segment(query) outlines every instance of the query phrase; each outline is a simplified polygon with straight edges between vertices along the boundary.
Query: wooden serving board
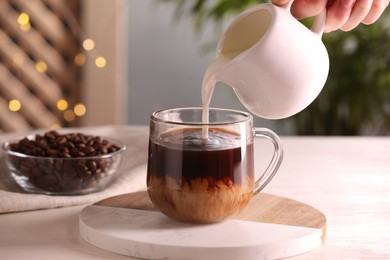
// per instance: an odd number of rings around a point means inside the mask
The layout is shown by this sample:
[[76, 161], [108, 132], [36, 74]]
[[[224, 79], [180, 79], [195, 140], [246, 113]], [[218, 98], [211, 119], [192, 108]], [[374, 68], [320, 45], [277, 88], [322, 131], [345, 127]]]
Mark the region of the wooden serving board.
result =
[[321, 246], [325, 239], [326, 233], [326, 217], [322, 212], [306, 204], [290, 199], [268, 194], [260, 193], [253, 197], [247, 207], [239, 214], [228, 220], [217, 224], [197, 225], [177, 222], [166, 217], [157, 210], [150, 200], [147, 192], [139, 192], [112, 197], [88, 206], [81, 211], [79, 219], [81, 236], [88, 242], [100, 248], [119, 254], [145, 259], [199, 260], [216, 259], [230, 260], [243, 259], [247, 260], [262, 259], [277, 259], [302, 254]]

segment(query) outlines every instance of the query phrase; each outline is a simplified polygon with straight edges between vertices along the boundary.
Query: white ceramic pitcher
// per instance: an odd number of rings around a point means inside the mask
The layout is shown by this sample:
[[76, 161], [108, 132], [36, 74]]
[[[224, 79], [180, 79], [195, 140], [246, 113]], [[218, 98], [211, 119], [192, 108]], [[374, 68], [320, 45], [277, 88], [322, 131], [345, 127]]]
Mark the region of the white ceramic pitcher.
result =
[[[219, 42], [215, 59], [206, 72], [203, 86], [209, 86], [218, 81], [222, 81], [232, 87], [243, 105], [251, 112], [260, 117], [270, 119], [279, 119], [291, 116], [306, 108], [318, 95], [322, 89], [326, 81], [329, 69], [329, 60], [327, 51], [321, 40], [325, 21], [326, 10], [316, 18], [310, 30], [293, 17], [290, 11], [292, 0], [288, 5], [281, 7], [276, 6], [270, 3], [259, 4], [245, 11], [236, 18], [223, 35]], [[207, 96], [211, 99], [210, 89], [202, 88], [202, 95], [204, 102]]]

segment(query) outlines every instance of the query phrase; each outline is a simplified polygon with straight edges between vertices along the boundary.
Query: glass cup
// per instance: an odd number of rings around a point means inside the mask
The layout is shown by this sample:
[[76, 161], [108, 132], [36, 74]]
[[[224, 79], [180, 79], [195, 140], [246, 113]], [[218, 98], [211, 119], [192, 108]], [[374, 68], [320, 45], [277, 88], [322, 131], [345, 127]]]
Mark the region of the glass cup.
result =
[[[265, 128], [254, 128], [252, 115], [244, 112], [226, 109], [210, 108], [208, 122], [204, 123], [202, 119], [203, 108], [177, 108], [161, 110], [153, 113], [150, 122], [150, 128], [147, 175], [147, 183], [148, 193], [153, 204], [164, 214], [176, 220], [193, 223], [210, 223], [222, 221], [241, 211], [248, 203], [252, 196], [262, 190], [271, 180], [279, 168], [283, 157], [283, 153], [280, 138], [272, 131]], [[259, 178], [255, 179], [254, 160], [254, 137], [263, 137], [269, 139], [274, 147], [273, 156], [265, 171]]]

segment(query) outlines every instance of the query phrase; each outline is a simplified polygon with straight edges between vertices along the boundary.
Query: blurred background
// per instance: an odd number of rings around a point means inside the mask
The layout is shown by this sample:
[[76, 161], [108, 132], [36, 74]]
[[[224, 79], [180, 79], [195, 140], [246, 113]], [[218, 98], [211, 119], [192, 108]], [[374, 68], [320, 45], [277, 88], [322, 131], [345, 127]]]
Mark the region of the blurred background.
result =
[[[223, 31], [237, 14], [252, 5], [261, 2], [257, 0], [108, 0], [29, 0], [0, 0], [0, 131], [5, 132], [31, 129], [112, 124], [148, 125], [150, 113], [156, 110], [168, 107], [201, 105], [201, 85], [204, 72], [213, 58], [217, 42]], [[330, 55], [330, 72], [326, 85], [318, 98], [307, 108], [295, 116], [282, 120], [267, 120], [255, 117], [255, 125], [268, 127], [282, 135], [387, 135], [390, 131], [390, 22], [389, 7], [379, 20], [372, 26], [361, 25], [349, 33], [338, 31], [323, 35], [323, 40]], [[218, 84], [211, 103], [212, 106], [245, 110], [229, 87]], [[311, 19], [302, 22], [309, 26]]]
[[128, 83], [128, 27], [129, 5], [123, 0], [118, 1], [100, 0], [0, 0], [0, 132], [27, 131], [31, 129], [69, 127], [90, 125], [121, 124], [127, 123]]

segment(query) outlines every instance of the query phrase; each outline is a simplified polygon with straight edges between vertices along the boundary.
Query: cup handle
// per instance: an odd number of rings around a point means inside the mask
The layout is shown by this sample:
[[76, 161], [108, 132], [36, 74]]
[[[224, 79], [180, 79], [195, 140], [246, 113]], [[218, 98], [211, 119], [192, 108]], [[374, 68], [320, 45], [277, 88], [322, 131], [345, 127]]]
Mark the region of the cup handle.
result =
[[254, 128], [254, 137], [263, 137], [269, 139], [272, 143], [274, 147], [274, 152], [272, 158], [265, 171], [257, 180], [255, 183], [254, 192], [253, 196], [259, 192], [267, 186], [274, 176], [279, 168], [283, 159], [283, 151], [281, 141], [278, 135], [271, 130], [266, 128]]
[[[320, 37], [322, 37], [323, 32], [324, 30], [326, 19], [326, 14], [327, 12], [326, 7], [320, 14], [316, 16], [313, 23], [311, 28], [310, 29], [312, 32]], [[291, 15], [291, 6], [294, 0], [290, 0], [287, 4], [282, 7], [285, 8]]]

